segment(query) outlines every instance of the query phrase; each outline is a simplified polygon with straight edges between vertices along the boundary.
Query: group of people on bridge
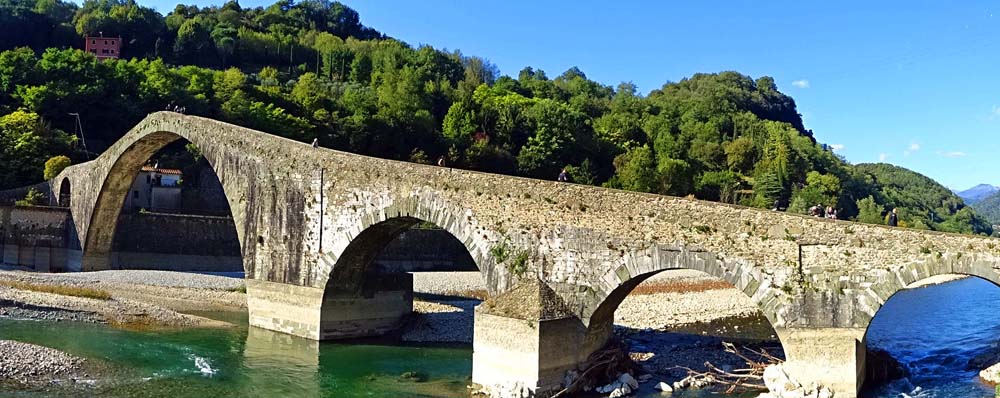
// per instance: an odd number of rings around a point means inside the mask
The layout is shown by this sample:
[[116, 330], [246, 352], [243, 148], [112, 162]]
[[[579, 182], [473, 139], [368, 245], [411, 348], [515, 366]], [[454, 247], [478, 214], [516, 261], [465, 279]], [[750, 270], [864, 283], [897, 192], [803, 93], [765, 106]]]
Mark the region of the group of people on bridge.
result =
[[165, 110], [183, 114], [186, 112], [186, 107], [175, 105], [171, 102], [166, 106]]
[[823, 204], [817, 204], [809, 209], [809, 214], [814, 217], [833, 219], [838, 219], [837, 210], [830, 206], [823, 207]]

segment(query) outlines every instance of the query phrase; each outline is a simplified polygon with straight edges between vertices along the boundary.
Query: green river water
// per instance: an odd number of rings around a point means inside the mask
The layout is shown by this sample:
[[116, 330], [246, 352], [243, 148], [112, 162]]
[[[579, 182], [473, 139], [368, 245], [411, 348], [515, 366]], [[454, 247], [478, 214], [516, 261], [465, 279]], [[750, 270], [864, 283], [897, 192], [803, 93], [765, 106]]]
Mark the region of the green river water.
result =
[[[26, 391], [21, 387], [0, 385], [0, 397], [290, 397], [366, 397], [468, 397], [472, 365], [471, 346], [411, 346], [372, 342], [336, 343], [319, 343], [261, 329], [247, 327], [245, 314], [223, 313], [203, 313], [199, 315], [234, 323], [235, 327], [225, 329], [203, 328], [139, 331], [118, 329], [104, 325], [74, 322], [35, 321], [0, 318], [0, 338], [28, 342], [61, 350], [88, 359], [89, 378], [81, 380], [61, 380], [50, 386]], [[637, 397], [660, 397], [648, 382]], [[678, 397], [719, 396], [725, 395], [686, 392], [674, 395]], [[408, 372], [418, 372], [424, 380], [401, 377]]]
[[[12, 339], [51, 347], [85, 358], [95, 367], [92, 380], [62, 382], [58, 386], [30, 391], [0, 385], [0, 397], [96, 396], [105, 397], [451, 397], [469, 396], [466, 387], [471, 370], [471, 348], [420, 347], [371, 344], [320, 344], [242, 325], [231, 329], [198, 329], [143, 331], [122, 330], [100, 325], [71, 322], [52, 322], [0, 319], [0, 339]], [[420, 372], [429, 378], [422, 383], [399, 377], [406, 372]]]

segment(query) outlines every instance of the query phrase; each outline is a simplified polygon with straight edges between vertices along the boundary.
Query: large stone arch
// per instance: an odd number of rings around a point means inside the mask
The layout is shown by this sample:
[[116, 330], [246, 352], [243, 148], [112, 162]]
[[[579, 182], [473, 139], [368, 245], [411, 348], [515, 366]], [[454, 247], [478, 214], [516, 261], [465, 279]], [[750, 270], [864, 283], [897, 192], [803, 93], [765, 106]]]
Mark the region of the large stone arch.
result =
[[[97, 159], [89, 163], [86, 169], [76, 165], [66, 169], [55, 181], [61, 181], [71, 178], [75, 185], [90, 185], [89, 189], [77, 189], [71, 193], [70, 206], [83, 252], [81, 270], [106, 270], [110, 265], [110, 256], [119, 214], [138, 170], [158, 151], [170, 143], [183, 139], [195, 144], [220, 179], [236, 228], [247, 277], [252, 278], [255, 273], [255, 259], [246, 255], [255, 248], [248, 246], [248, 239], [258, 237], [246, 222], [248, 213], [252, 215], [260, 210], [260, 197], [268, 197], [271, 202], [278, 200], [261, 188], [270, 186], [272, 192], [276, 184], [273, 177], [261, 164], [258, 156], [244, 151], [215, 135], [211, 129], [172, 115], [154, 114], [135, 127]], [[62, 186], [56, 187], [61, 192]]]
[[477, 225], [473, 212], [469, 209], [463, 209], [431, 194], [413, 193], [409, 195], [387, 199], [384, 206], [373, 206], [351, 215], [343, 223], [350, 226], [342, 229], [333, 239], [333, 247], [323, 253], [323, 263], [328, 265], [318, 280], [317, 287], [323, 287], [328, 294], [357, 294], [365, 291], [365, 279], [372, 262], [385, 246], [406, 230], [423, 222], [431, 223], [446, 231], [463, 244], [482, 275], [488, 289], [494, 294], [506, 289], [509, 283], [509, 273], [499, 266], [489, 253], [491, 245], [498, 238], [495, 233]]

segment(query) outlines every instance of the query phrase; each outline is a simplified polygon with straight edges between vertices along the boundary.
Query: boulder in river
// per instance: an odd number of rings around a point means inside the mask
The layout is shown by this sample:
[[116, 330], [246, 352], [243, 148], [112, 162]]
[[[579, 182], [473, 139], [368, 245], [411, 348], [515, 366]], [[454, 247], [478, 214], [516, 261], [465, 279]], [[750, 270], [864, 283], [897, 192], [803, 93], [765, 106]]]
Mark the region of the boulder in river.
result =
[[880, 349], [869, 349], [866, 356], [866, 382], [873, 383], [883, 383], [903, 378], [909, 376], [909, 370], [888, 352]]
[[975, 356], [967, 362], [967, 369], [972, 370], [982, 370], [992, 366], [995, 364], [1000, 363], [1000, 342], [996, 342]]
[[982, 380], [988, 384], [993, 385], [1000, 385], [1000, 363], [999, 363], [981, 371], [979, 375]]

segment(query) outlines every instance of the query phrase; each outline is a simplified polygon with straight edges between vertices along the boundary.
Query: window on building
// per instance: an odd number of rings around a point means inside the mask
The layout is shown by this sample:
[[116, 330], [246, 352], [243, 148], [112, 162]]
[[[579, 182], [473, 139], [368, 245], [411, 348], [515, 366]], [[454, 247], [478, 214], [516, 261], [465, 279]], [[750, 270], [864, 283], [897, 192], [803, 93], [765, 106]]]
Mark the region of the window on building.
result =
[[134, 190], [133, 193], [133, 197], [134, 199], [138, 199], [139, 197], [139, 192], [138, 190]]
[[151, 177], [148, 173], [146, 176], [146, 180], [147, 184], [151, 182]]
[[97, 50], [96, 49], [91, 49], [90, 52], [94, 53], [92, 54], [97, 54]]
[[96, 44], [96, 40], [92, 40], [91, 44], [93, 45]]
[[102, 54], [108, 54], [109, 52], [109, 50], [107, 49], [102, 49]]
[[111, 45], [115, 45], [115, 41], [113, 39], [111, 42]]
[[108, 41], [106, 39], [104, 42], [104, 45], [108, 45]]
[[112, 48], [110, 51], [111, 54], [114, 54], [115, 52], [114, 48], [113, 50]]

